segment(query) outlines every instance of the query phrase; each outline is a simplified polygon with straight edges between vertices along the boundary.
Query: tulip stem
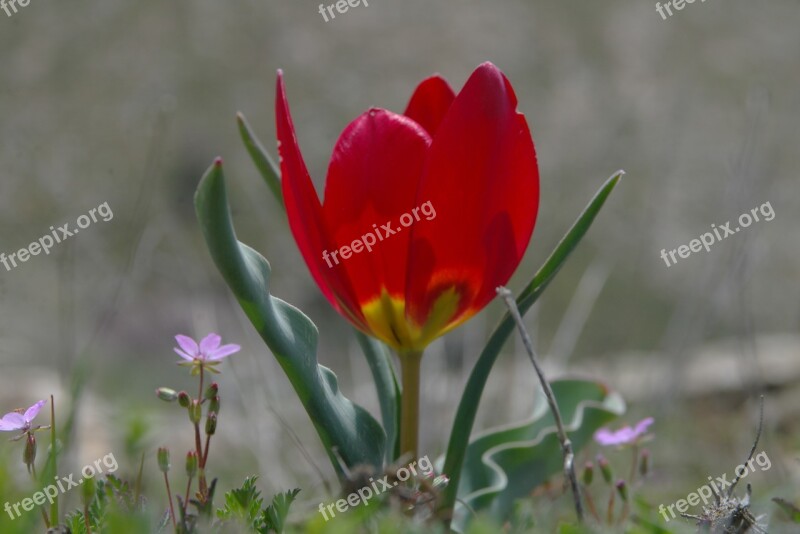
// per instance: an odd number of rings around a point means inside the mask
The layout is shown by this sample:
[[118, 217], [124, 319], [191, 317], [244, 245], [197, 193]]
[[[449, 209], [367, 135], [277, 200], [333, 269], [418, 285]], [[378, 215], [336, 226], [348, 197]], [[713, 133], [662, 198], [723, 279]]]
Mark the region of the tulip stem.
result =
[[420, 367], [423, 351], [408, 351], [400, 354], [401, 375], [402, 385], [401, 410], [400, 445], [400, 455], [410, 454], [413, 460], [417, 458], [419, 414]]

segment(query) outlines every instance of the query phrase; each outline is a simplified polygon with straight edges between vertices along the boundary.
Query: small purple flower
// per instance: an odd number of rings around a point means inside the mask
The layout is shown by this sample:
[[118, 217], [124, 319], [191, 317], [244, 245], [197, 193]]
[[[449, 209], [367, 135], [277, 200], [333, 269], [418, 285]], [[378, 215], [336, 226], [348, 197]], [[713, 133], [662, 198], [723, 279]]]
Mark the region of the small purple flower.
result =
[[41, 400], [28, 408], [23, 414], [15, 411], [5, 414], [0, 420], [0, 431], [20, 431], [25, 434], [32, 431], [31, 425], [34, 419], [38, 414], [46, 402], [46, 400]]
[[593, 435], [596, 442], [603, 446], [618, 446], [630, 444], [638, 442], [641, 437], [645, 434], [654, 421], [653, 417], [647, 417], [636, 424], [634, 427], [626, 426], [616, 431], [612, 431], [607, 428], [601, 428]]
[[235, 344], [229, 344], [220, 346], [222, 337], [212, 332], [198, 343], [193, 339], [184, 335], [177, 335], [175, 338], [179, 346], [174, 348], [175, 352], [185, 360], [190, 363], [198, 363], [212, 364], [220, 361], [226, 357], [239, 351], [241, 347]]

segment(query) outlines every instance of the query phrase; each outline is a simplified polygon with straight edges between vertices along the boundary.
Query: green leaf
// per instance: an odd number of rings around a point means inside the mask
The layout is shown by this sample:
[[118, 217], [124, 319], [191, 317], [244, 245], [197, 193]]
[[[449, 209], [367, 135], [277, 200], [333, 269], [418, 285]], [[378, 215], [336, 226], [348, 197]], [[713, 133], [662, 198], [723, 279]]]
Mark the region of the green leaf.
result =
[[400, 407], [401, 389], [396, 377], [389, 348], [383, 343], [355, 329], [355, 334], [369, 365], [377, 391], [381, 411], [383, 426], [387, 436], [386, 459], [387, 463], [391, 463], [400, 455], [399, 438]]
[[272, 504], [265, 509], [263, 515], [264, 529], [258, 531], [264, 534], [271, 531], [282, 534], [290, 508], [300, 490], [301, 489], [294, 489], [286, 492], [277, 494], [273, 497]]
[[[386, 460], [391, 463], [399, 454], [399, 408], [400, 390], [391, 361], [391, 353], [383, 343], [356, 330], [355, 334], [367, 360], [377, 388], [384, 428], [387, 435]], [[242, 113], [237, 113], [237, 122], [242, 139], [251, 158], [281, 207], [285, 208], [282, 194], [280, 170], [255, 134]]]
[[259, 172], [281, 207], [284, 207], [282, 192], [280, 173], [279, 169], [252, 130], [246, 119], [242, 113], [237, 113], [237, 120], [239, 131], [246, 148]]
[[224, 497], [225, 501], [225, 507], [217, 510], [216, 514], [219, 519], [225, 521], [238, 520], [243, 522], [249, 526], [254, 528], [259, 521], [259, 517], [263, 500], [260, 495], [260, 492], [255, 485], [257, 476], [246, 478], [241, 488], [234, 489], [227, 492]]
[[[515, 328], [515, 322], [508, 311], [493, 332], [471, 373], [460, 402], [449, 440], [443, 472], [450, 477], [450, 483], [443, 493], [439, 509], [446, 510], [452, 509], [455, 502], [468, 442], [474, 423], [481, 396], [490, 372], [504, 344]], [[618, 171], [605, 182], [549, 257], [517, 299], [517, 305], [522, 316], [530, 308], [555, 276], [571, 253], [584, 236], [608, 197], [625, 172]]]
[[[554, 475], [563, 472], [563, 457], [553, 417], [541, 388], [539, 388], [532, 415], [523, 422], [487, 430], [476, 436], [468, 446], [458, 492], [459, 500], [455, 510], [454, 528], [462, 528], [468, 520], [468, 511], [460, 504], [464, 503], [477, 512], [487, 510], [498, 520], [504, 520], [511, 511], [515, 500], [526, 495]], [[580, 380], [558, 380], [551, 383], [569, 437], [576, 452], [589, 442], [596, 431], [623, 413], [626, 408], [621, 396], [599, 383]]]
[[202, 178], [195, 196], [196, 214], [213, 260], [246, 314], [272, 352], [294, 388], [311, 419], [337, 473], [342, 474], [337, 455], [349, 466], [367, 464], [380, 468], [383, 463], [386, 435], [381, 426], [367, 411], [353, 403], [340, 393], [336, 376], [330, 369], [318, 364], [316, 354], [318, 331], [312, 321], [297, 308], [271, 295], [269, 285], [271, 270], [269, 263], [253, 249], [237, 241], [229, 210], [221, 161], [217, 160]]

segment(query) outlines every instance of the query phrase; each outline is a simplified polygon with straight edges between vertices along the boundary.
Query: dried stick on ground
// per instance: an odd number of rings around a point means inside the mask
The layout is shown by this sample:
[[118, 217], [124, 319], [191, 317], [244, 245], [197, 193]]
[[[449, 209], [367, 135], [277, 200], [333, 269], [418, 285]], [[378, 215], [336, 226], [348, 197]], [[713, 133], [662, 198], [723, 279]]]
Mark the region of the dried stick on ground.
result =
[[558, 437], [564, 458], [564, 474], [569, 481], [574, 500], [577, 517], [579, 522], [583, 523], [583, 510], [580, 493], [574, 468], [574, 454], [571, 442], [566, 433], [558, 406], [551, 387], [538, 363], [536, 355], [530, 338], [526, 330], [517, 306], [512, 294], [506, 287], [497, 287], [497, 293], [505, 302], [511, 314], [517, 325], [527, 352], [538, 376], [556, 424]]

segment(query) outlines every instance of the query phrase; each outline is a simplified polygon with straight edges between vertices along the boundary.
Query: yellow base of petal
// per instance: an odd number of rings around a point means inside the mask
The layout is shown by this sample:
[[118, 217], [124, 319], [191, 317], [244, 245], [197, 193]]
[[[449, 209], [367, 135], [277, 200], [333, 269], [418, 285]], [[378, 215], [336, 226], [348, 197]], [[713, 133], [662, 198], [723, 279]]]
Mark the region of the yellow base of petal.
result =
[[414, 324], [405, 314], [405, 299], [390, 296], [386, 291], [381, 292], [381, 296], [363, 305], [362, 310], [371, 334], [380, 339], [400, 353], [412, 351], [416, 352], [421, 351], [432, 341], [468, 319], [474, 313], [465, 312], [455, 318], [461, 296], [454, 287], [441, 292], [430, 309], [427, 319], [423, 325]]

